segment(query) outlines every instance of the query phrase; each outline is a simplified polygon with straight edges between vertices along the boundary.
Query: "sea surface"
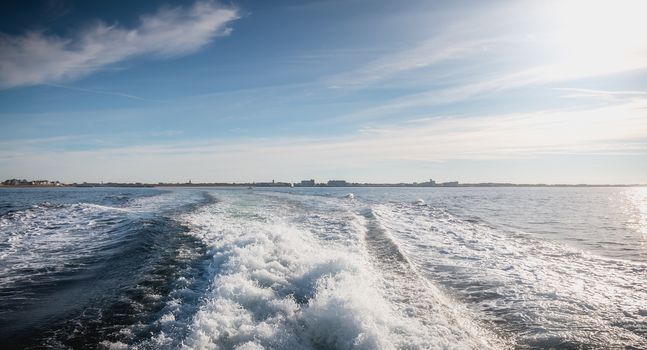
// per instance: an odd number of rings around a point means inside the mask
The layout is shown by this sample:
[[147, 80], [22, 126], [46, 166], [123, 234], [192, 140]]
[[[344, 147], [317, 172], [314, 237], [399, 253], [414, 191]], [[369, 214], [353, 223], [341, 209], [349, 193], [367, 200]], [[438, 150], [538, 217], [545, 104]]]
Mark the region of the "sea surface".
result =
[[240, 188], [56, 188], [7, 189], [0, 189], [0, 349], [416, 349], [647, 348], [647, 188], [257, 188], [252, 190]]

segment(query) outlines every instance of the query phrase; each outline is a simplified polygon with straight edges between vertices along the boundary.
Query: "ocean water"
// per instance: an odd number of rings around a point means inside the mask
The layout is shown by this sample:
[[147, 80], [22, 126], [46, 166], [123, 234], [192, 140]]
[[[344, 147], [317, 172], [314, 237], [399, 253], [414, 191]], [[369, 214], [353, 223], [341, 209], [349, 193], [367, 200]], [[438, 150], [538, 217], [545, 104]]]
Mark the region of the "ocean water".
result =
[[56, 189], [0, 189], [0, 343], [2, 349], [417, 349], [647, 348], [647, 188], [280, 188], [276, 189], [204, 188], [153, 189], [107, 188], [64, 188]]

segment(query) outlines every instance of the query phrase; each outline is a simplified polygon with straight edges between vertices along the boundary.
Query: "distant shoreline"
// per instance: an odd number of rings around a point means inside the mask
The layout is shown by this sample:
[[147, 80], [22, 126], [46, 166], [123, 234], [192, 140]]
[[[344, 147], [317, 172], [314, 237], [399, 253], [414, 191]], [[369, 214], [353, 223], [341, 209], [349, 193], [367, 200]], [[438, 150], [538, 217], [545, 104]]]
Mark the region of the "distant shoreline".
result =
[[0, 188], [103, 188], [154, 188], [177, 187], [192, 187], [196, 188], [205, 187], [232, 187], [243, 188], [247, 187], [258, 188], [533, 188], [590, 188], [613, 187], [647, 187], [647, 184], [500, 184], [496, 183], [490, 184], [461, 184], [449, 186], [424, 186], [409, 184], [351, 184], [343, 186], [330, 186], [325, 184], [312, 186], [301, 186], [253, 184], [222, 184], [218, 183], [174, 184], [140, 184], [118, 183], [112, 183], [108, 184], [74, 184], [52, 185], [4, 185], [0, 184]]

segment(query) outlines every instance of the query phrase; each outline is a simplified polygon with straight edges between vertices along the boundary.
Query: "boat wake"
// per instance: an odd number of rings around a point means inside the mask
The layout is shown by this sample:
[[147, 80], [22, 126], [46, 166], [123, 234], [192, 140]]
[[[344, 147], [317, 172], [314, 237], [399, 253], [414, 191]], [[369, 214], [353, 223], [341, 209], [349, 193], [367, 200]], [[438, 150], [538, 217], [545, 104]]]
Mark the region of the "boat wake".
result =
[[209, 269], [212, 280], [198, 310], [189, 324], [176, 324], [174, 328], [191, 330], [180, 343], [173, 333], [160, 332], [148, 342], [156, 347], [273, 349], [374, 349], [403, 348], [412, 349], [485, 348], [494, 345], [494, 338], [460, 313], [448, 298], [418, 277], [394, 243], [387, 240], [373, 218], [355, 214], [355, 203], [341, 204], [338, 198], [318, 198], [315, 206], [310, 198], [307, 203], [274, 195], [249, 195], [237, 193], [234, 197], [219, 196], [218, 203], [187, 214], [181, 218], [190, 228], [190, 233], [207, 244], [210, 257]]
[[350, 198], [343, 192], [295, 193], [255, 190], [184, 190], [126, 193], [93, 193], [95, 200], [27, 203], [0, 213], [0, 335], [4, 348], [208, 349], [455, 349], [583, 347], [647, 347], [647, 292], [641, 287], [647, 277], [647, 265], [641, 262], [604, 258], [521, 232], [498, 229], [476, 217], [462, 217], [428, 200], [395, 196], [388, 200], [375, 200], [360, 191]]

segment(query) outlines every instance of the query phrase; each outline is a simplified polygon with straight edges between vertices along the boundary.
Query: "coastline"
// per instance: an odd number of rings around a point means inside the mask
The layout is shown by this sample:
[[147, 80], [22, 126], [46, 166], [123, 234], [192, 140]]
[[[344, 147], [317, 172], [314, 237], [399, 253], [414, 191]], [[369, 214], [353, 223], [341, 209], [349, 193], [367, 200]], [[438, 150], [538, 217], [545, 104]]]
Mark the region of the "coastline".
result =
[[73, 184], [51, 185], [4, 185], [0, 184], [0, 188], [96, 188], [100, 187], [109, 188], [119, 187], [130, 188], [154, 188], [177, 187], [195, 188], [206, 187], [237, 187], [268, 188], [272, 187], [305, 188], [486, 188], [490, 187], [495, 188], [527, 188], [531, 187], [540, 188], [585, 188], [590, 187], [594, 188], [607, 187], [647, 187], [647, 184], [502, 184], [497, 183], [489, 184], [461, 184], [449, 186], [424, 186], [409, 184], [351, 184], [344, 186], [331, 186], [323, 184], [312, 186], [300, 186], [296, 185], [292, 186], [288, 184], [282, 185], [268, 185], [249, 183], [232, 183], [228, 184], [216, 183], [172, 184], [174, 183], [162, 184], [141, 184], [119, 183], [111, 183], [107, 184]]

